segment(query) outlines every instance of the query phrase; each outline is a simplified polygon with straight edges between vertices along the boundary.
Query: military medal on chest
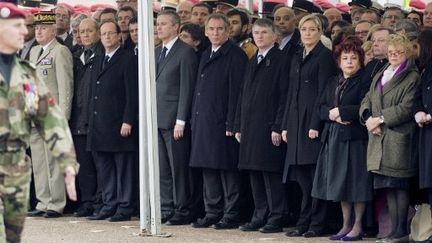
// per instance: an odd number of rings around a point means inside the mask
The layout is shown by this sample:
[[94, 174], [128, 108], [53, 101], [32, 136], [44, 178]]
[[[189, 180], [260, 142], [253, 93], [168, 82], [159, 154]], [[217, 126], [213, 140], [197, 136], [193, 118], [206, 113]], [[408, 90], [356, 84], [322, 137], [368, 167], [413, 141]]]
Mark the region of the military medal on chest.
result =
[[36, 115], [38, 108], [39, 97], [37, 91], [37, 86], [33, 83], [24, 83], [23, 85], [25, 104], [25, 113], [31, 115]]

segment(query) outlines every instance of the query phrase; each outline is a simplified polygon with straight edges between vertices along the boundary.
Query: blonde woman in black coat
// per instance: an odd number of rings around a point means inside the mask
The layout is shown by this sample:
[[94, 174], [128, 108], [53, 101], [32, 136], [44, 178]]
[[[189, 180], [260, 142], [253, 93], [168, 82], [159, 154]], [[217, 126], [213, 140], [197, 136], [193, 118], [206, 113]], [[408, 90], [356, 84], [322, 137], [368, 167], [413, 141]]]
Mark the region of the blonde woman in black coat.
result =
[[337, 68], [331, 51], [324, 46], [320, 40], [322, 33], [321, 22], [317, 16], [309, 15], [302, 18], [299, 24], [301, 39], [303, 47], [299, 48], [293, 58], [290, 69], [288, 95], [282, 130], [283, 141], [287, 142], [287, 149], [283, 179], [285, 183], [291, 180], [298, 182], [302, 191], [302, 203], [300, 217], [296, 225], [296, 228], [287, 232], [287, 236], [297, 236], [314, 237], [323, 233], [325, 213], [324, 205], [321, 201], [314, 202], [314, 209], [312, 206], [312, 201], [311, 192], [316, 162], [321, 146], [319, 138], [323, 124], [320, 119], [319, 114], [319, 96], [323, 93], [329, 78], [337, 73]]

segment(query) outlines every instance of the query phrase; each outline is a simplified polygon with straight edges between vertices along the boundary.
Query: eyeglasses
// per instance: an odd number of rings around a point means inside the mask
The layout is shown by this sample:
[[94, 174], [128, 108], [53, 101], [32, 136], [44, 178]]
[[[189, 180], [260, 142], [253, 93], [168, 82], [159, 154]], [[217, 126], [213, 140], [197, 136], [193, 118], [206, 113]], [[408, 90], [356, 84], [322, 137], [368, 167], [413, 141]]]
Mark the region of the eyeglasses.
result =
[[394, 56], [395, 57], [399, 56], [405, 53], [404, 51], [388, 51], [387, 53], [388, 57]]

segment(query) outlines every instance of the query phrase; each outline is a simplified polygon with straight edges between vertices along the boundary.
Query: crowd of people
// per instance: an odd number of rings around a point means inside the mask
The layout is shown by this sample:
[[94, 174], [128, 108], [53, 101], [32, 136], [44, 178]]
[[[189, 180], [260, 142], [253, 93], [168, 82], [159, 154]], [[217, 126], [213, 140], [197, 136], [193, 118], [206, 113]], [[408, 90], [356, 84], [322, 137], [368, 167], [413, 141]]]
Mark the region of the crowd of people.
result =
[[[413, 8], [408, 11], [395, 3], [383, 6], [369, 0], [354, 0], [347, 6], [320, 5], [304, 0], [294, 0], [292, 7], [266, 0], [260, 17], [238, 5], [238, 0], [205, 0], [192, 2], [188, 0], [177, 3], [166, 1], [154, 9], [157, 116], [162, 224], [171, 225], [190, 225], [195, 228], [235, 229], [271, 233], [282, 232], [284, 227], [290, 226], [287, 237], [314, 237], [331, 234], [330, 240], [355, 241], [368, 237], [378, 237], [377, 242], [407, 242], [410, 230], [409, 211], [415, 203], [432, 203], [432, 150], [429, 144], [432, 137], [432, 64], [432, 3], [423, 6], [423, 10]], [[138, 51], [137, 1], [131, 0], [117, 0], [118, 5], [80, 11], [66, 4], [59, 4], [50, 11], [27, 10], [25, 45], [16, 55], [35, 65], [37, 75], [47, 86], [68, 121], [80, 169], [77, 176], [78, 204], [73, 216], [94, 220], [127, 221], [138, 212], [138, 82], [150, 82], [138, 79], [138, 56], [146, 54]], [[33, 173], [35, 209], [28, 212], [28, 217], [61, 217], [67, 204], [62, 170], [51, 155], [50, 143], [35, 123], [29, 141]]]

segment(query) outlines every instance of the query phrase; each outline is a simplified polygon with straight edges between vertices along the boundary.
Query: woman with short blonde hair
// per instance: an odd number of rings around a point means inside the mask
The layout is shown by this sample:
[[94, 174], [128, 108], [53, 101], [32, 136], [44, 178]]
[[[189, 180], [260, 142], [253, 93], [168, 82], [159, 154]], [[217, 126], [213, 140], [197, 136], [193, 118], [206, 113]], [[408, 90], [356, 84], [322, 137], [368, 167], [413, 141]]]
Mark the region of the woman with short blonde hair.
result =
[[412, 56], [412, 47], [410, 42], [406, 37], [398, 35], [390, 35], [388, 45], [387, 55], [389, 62], [382, 70], [375, 75], [369, 90], [362, 102], [360, 110], [360, 117], [367, 127], [369, 136], [367, 156], [367, 169], [374, 174], [374, 189], [385, 190], [392, 228], [391, 232], [386, 238], [392, 242], [408, 239], [407, 224], [407, 219], [409, 200], [408, 192], [410, 179], [418, 173], [418, 166], [415, 159], [417, 150], [416, 135], [416, 123], [414, 119], [414, 109], [417, 103], [420, 80], [418, 70]]

